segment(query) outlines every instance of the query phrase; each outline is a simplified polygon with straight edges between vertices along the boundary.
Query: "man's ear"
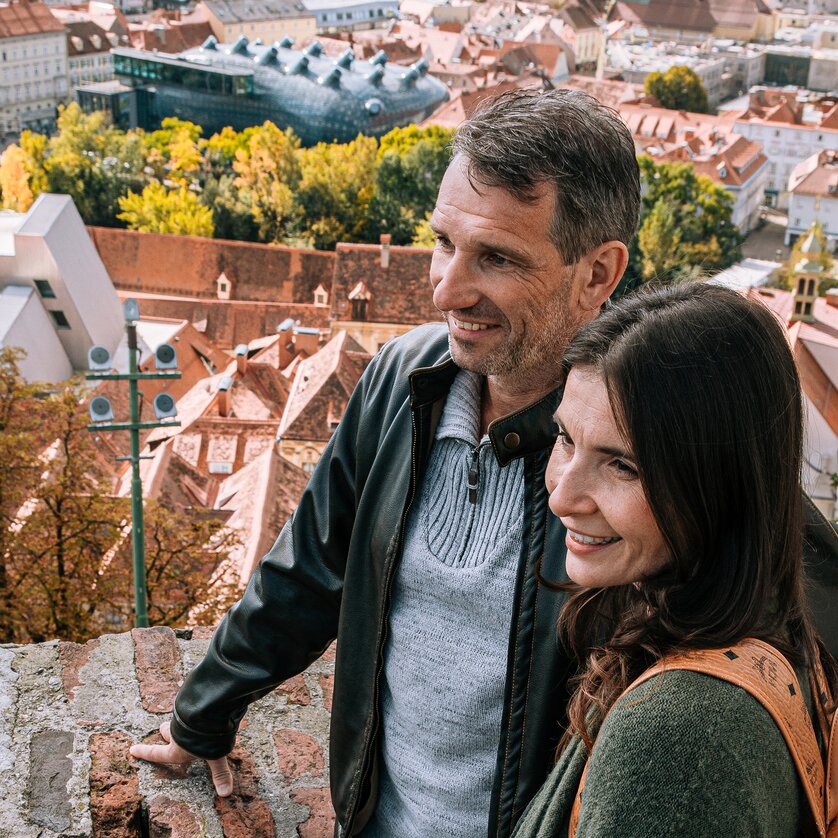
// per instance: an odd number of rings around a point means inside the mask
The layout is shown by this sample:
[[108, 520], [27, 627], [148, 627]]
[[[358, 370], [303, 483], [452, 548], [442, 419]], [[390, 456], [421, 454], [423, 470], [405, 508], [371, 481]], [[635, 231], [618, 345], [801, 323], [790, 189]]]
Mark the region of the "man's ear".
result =
[[604, 243], [593, 249], [581, 259], [580, 266], [584, 271], [583, 282], [580, 292], [580, 305], [585, 310], [596, 312], [615, 290], [628, 264], [628, 249], [624, 243], [615, 240]]

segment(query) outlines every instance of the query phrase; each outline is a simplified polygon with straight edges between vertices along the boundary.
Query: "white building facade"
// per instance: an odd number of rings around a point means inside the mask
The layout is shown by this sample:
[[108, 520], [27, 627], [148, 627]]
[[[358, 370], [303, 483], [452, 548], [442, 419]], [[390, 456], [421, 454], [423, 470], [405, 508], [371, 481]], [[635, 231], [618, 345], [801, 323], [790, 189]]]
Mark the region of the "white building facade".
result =
[[57, 105], [67, 102], [69, 98], [67, 37], [63, 26], [44, 3], [24, 0], [11, 0], [8, 6], [0, 6], [0, 138], [9, 141], [16, 139], [22, 130], [50, 131], [54, 129]]

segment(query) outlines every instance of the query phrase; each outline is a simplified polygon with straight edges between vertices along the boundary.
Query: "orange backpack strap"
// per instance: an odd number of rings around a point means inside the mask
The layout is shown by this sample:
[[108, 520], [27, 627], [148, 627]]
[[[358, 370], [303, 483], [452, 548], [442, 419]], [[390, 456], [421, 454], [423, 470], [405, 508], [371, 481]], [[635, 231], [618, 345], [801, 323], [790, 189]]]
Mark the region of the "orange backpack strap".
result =
[[[838, 719], [832, 719], [827, 762], [828, 776], [825, 777], [823, 758], [819, 749], [813, 726], [794, 671], [784, 656], [772, 646], [754, 638], [748, 638], [731, 648], [688, 651], [663, 658], [637, 678], [624, 692], [620, 698], [637, 686], [660, 673], [671, 670], [688, 670], [710, 675], [737, 685], [757, 699], [772, 717], [784, 737], [801, 780], [814, 821], [814, 835], [827, 836], [827, 825], [832, 823], [838, 815]], [[574, 838], [578, 824], [584, 784], [588, 767], [586, 763], [571, 813], [568, 837]], [[823, 688], [813, 698], [816, 705], [820, 703], [825, 692]], [[829, 830], [829, 837], [838, 836], [838, 822]]]

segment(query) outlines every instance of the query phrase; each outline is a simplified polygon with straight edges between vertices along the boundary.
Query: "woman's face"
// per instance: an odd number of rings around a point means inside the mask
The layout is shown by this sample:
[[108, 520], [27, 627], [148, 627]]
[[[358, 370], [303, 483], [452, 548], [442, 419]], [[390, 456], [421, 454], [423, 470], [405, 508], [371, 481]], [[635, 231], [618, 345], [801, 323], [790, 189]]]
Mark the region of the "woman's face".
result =
[[562, 401], [556, 415], [561, 429], [547, 468], [546, 483], [550, 493], [549, 506], [567, 528], [567, 573], [572, 580], [585, 587], [606, 587], [638, 582], [657, 574], [670, 560], [669, 552], [647, 502], [636, 468], [634, 457], [617, 427], [602, 377], [589, 368], [572, 368], [567, 380]]

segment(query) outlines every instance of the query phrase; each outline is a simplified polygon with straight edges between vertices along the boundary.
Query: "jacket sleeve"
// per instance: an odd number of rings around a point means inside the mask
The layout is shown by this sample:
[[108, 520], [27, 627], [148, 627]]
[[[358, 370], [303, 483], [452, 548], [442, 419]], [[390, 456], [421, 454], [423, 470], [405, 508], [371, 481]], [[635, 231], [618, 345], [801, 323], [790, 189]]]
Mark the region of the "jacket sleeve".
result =
[[610, 711], [595, 743], [583, 794], [577, 838], [654, 838], [677, 835], [704, 838], [747, 835], [756, 838], [796, 838], [806, 803], [791, 756], [778, 726], [757, 700], [735, 685], [698, 673], [674, 671], [659, 675], [636, 688]]
[[371, 411], [371, 403], [386, 389], [379, 380], [380, 355], [371, 362], [350, 399], [343, 418], [313, 472], [297, 508], [253, 574], [241, 599], [231, 608], [214, 633], [206, 657], [190, 673], [176, 698], [171, 730], [174, 741], [190, 752], [205, 759], [226, 755], [234, 746], [236, 731], [249, 703], [270, 692], [277, 684], [302, 671], [319, 657], [336, 636], [345, 568], [358, 495], [363, 484], [363, 451], [376, 448], [374, 438], [370, 444], [370, 412], [379, 419], [386, 410], [380, 406]]

